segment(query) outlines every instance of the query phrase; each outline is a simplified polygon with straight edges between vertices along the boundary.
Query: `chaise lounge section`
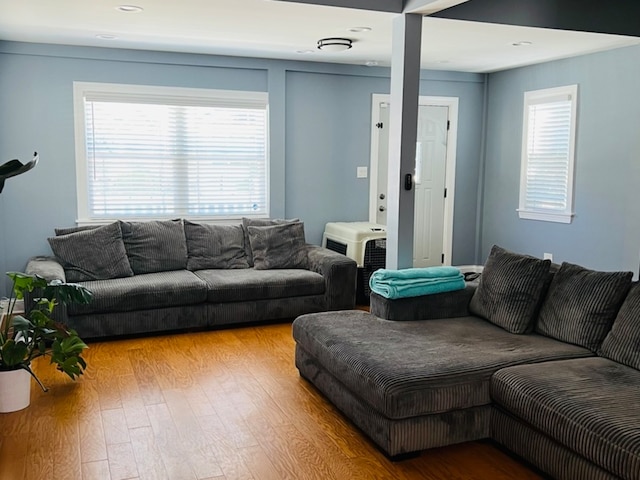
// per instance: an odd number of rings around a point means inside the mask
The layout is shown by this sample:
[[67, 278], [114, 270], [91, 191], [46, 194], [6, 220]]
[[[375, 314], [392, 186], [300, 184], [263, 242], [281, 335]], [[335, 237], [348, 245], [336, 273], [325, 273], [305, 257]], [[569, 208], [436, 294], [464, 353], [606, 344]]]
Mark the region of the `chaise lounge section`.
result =
[[640, 479], [640, 286], [631, 283], [630, 272], [597, 272], [567, 263], [552, 269], [550, 263], [493, 247], [478, 286], [468, 285], [465, 290], [422, 297], [389, 300], [374, 294], [371, 298], [371, 313], [355, 311], [303, 315], [293, 322], [293, 335], [296, 342], [296, 365], [302, 376], [312, 383], [388, 455], [394, 459], [433, 447], [491, 438], [557, 479]]

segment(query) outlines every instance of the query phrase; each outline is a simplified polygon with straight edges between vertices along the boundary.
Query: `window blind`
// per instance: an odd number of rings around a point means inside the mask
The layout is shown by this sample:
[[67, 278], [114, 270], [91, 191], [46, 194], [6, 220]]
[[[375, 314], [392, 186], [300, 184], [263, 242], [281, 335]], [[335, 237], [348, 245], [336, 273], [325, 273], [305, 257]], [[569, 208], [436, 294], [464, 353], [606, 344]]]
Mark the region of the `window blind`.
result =
[[568, 185], [570, 148], [571, 104], [570, 99], [548, 103], [530, 105], [528, 126], [526, 191], [524, 208], [532, 210], [544, 209], [563, 212], [567, 209], [568, 201]]
[[267, 109], [266, 94], [252, 95], [242, 98], [188, 96], [94, 91], [84, 94], [84, 131], [85, 135], [87, 216], [91, 219], [179, 217], [230, 218], [251, 215], [268, 215], [268, 194]]

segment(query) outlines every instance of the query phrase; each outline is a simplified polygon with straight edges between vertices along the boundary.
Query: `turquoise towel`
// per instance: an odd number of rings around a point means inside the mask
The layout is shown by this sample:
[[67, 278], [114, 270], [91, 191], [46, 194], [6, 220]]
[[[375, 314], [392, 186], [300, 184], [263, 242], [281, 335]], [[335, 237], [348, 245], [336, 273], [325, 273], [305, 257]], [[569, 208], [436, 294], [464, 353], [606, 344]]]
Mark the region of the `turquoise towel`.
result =
[[396, 270], [379, 269], [372, 274], [372, 278], [383, 281], [393, 279], [426, 279], [449, 278], [457, 277], [461, 275], [459, 268], [448, 266], [438, 266], [440, 267], [411, 268]]
[[392, 299], [418, 296], [459, 290], [465, 288], [464, 278], [459, 269], [452, 267], [431, 267], [427, 268], [416, 268], [400, 270], [391, 270], [381, 269], [372, 274], [369, 284], [372, 291], [387, 298]]

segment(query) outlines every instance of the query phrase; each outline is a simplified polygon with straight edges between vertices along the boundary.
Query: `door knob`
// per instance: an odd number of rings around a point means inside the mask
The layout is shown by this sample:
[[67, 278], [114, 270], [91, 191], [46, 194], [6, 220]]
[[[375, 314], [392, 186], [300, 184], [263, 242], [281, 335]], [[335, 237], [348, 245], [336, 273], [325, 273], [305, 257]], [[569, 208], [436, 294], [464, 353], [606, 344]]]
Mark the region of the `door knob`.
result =
[[380, 205], [382, 206], [379, 206], [379, 210], [380, 212], [384, 212], [386, 210], [384, 206]]
[[386, 198], [384, 193], [380, 193], [379, 198], [379, 199], [384, 200]]

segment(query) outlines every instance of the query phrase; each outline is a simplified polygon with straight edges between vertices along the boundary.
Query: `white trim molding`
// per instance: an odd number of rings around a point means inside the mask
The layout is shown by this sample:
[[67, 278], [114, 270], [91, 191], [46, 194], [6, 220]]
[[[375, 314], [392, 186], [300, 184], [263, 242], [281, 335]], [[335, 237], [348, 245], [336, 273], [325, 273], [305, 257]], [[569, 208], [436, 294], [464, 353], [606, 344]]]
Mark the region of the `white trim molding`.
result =
[[573, 208], [574, 171], [578, 93], [578, 85], [571, 85], [559, 87], [525, 92], [524, 97], [520, 187], [518, 215], [522, 219], [536, 220], [563, 223], [571, 223], [574, 215]]

